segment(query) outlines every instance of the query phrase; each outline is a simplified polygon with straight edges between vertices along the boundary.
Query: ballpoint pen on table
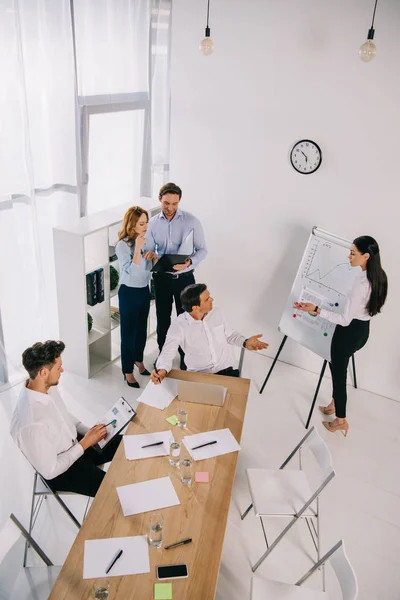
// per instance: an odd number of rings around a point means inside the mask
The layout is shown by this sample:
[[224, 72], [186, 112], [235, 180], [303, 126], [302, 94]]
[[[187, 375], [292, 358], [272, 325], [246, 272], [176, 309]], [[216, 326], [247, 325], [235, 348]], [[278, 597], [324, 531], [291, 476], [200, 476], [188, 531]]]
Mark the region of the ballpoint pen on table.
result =
[[215, 444], [218, 442], [216, 441], [210, 441], [212, 442], [208, 442], [195, 447], [190, 450], [193, 450], [198, 449], [206, 446]]
[[123, 554], [123, 550], [121, 548], [114, 557], [105, 571], [107, 575], [116, 562], [121, 556]]
[[142, 446], [142, 450], [143, 448], [147, 448], [149, 447], [162, 445], [165, 442], [161, 441], [159, 442], [157, 442], [149, 444]]
[[166, 550], [172, 548], [177, 547], [183, 545], [185, 545], [191, 542], [192, 542], [192, 538], [191, 538], [184, 540], [170, 545], [165, 547]]

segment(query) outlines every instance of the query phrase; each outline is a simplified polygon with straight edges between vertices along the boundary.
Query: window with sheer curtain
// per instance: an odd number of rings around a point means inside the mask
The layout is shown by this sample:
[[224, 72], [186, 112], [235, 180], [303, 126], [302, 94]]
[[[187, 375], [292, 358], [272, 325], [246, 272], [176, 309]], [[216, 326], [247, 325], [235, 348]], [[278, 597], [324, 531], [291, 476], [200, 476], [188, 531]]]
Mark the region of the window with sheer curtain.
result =
[[171, 0], [30, 0], [26, 2], [3, 0], [0, 6], [0, 65], [2, 76], [0, 99], [1, 144], [0, 157], [0, 386], [21, 377], [20, 362], [21, 352], [35, 341], [58, 336], [52, 228], [72, 219], [126, 202], [137, 203], [142, 196], [155, 196], [158, 188], [168, 178], [169, 148], [169, 75]]

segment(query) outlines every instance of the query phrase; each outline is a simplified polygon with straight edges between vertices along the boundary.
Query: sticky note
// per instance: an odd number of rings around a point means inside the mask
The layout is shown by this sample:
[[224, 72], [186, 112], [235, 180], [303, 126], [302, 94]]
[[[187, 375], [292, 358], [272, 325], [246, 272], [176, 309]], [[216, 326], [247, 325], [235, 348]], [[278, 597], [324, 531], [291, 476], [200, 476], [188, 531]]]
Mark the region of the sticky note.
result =
[[166, 418], [166, 421], [172, 425], [176, 425], [178, 423], [178, 419], [176, 415], [169, 416], [171, 417]]
[[155, 583], [154, 586], [154, 600], [172, 600], [172, 583]]
[[196, 472], [195, 475], [195, 482], [202, 483], [209, 483], [209, 472]]

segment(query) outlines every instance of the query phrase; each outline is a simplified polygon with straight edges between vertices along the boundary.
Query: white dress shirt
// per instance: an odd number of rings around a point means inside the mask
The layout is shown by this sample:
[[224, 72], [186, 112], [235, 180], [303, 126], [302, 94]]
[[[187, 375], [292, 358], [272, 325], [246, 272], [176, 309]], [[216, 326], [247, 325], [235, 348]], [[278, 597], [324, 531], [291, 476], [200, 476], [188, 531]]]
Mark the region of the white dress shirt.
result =
[[185, 361], [188, 370], [207, 373], [215, 373], [226, 368], [233, 366], [233, 361], [231, 345], [242, 346], [246, 338], [228, 326], [220, 309], [215, 308], [201, 320], [196, 320], [187, 312], [180, 314], [172, 323], [168, 331], [165, 343], [156, 364], [158, 369], [165, 369], [168, 373], [172, 367], [172, 363], [179, 345], [185, 353]]
[[89, 429], [68, 412], [66, 407], [56, 386], [51, 387], [47, 394], [31, 390], [25, 386], [22, 390], [12, 418], [10, 433], [22, 452], [35, 469], [47, 480], [52, 479], [64, 472], [85, 452], [82, 447], [77, 441], [77, 433], [84, 435]]
[[365, 321], [370, 320], [372, 317], [368, 314], [367, 307], [371, 292], [371, 286], [367, 276], [366, 271], [361, 271], [355, 278], [352, 290], [346, 302], [343, 314], [339, 314], [325, 309], [321, 309], [320, 316], [333, 323], [343, 326], [348, 326], [354, 318], [355, 319]]

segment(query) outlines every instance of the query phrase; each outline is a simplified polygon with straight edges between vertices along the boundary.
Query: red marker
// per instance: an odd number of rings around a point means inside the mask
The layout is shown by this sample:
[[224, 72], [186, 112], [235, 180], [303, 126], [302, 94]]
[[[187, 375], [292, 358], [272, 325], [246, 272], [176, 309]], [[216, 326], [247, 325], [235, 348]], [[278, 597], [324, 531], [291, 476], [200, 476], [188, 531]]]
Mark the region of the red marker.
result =
[[295, 314], [293, 314], [293, 316], [295, 319], [297, 315]]

